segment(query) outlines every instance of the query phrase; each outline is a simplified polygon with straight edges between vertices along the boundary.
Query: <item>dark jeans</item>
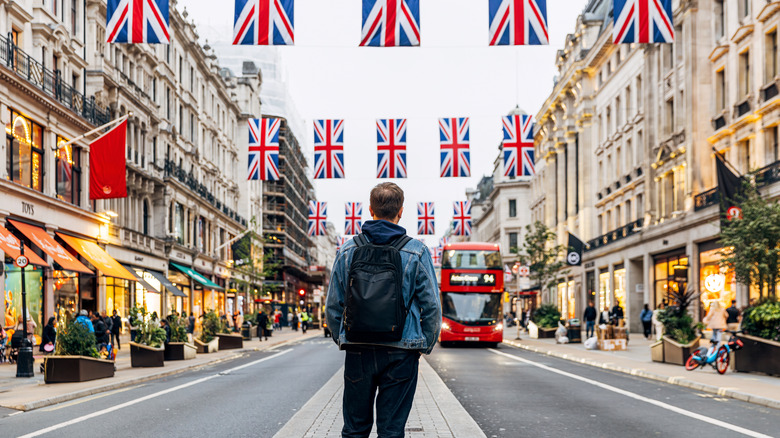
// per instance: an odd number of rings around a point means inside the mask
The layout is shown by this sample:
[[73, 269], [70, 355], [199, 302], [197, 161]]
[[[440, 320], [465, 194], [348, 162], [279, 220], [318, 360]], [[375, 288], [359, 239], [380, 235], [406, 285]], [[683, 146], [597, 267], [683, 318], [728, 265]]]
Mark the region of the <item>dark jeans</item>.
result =
[[651, 321], [642, 321], [643, 329], [645, 338], [647, 338], [651, 335], [652, 331], [651, 327], [652, 323], [652, 319]]
[[121, 349], [119, 337], [119, 333], [117, 332], [111, 332], [111, 342], [117, 349]]
[[591, 321], [586, 321], [586, 339], [591, 337], [595, 334], [594, 333], [595, 320]]
[[369, 437], [373, 424], [374, 401], [376, 396], [377, 428], [378, 436], [382, 438], [403, 437], [405, 427], [412, 405], [417, 383], [420, 352], [412, 350], [363, 346], [348, 346], [345, 359], [343, 409], [344, 426], [342, 430], [342, 438]]

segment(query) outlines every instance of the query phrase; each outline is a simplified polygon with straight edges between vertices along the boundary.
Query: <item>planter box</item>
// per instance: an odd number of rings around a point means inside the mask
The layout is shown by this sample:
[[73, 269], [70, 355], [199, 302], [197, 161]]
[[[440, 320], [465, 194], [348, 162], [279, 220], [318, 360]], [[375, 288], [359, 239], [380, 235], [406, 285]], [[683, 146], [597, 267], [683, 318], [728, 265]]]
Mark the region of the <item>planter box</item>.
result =
[[194, 339], [194, 342], [197, 349], [197, 353], [204, 354], [217, 352], [219, 349], [219, 340], [216, 336], [213, 340], [208, 343], [203, 343], [198, 338]]
[[693, 351], [695, 351], [699, 346], [700, 337], [697, 337], [695, 340], [688, 344], [683, 345], [678, 343], [667, 336], [664, 336], [662, 340], [663, 344], [663, 348], [664, 362], [683, 366]]
[[735, 352], [734, 363], [735, 370], [741, 372], [758, 372], [773, 375], [780, 375], [780, 343], [765, 339], [748, 335], [740, 334], [738, 337], [744, 342], [744, 348]]
[[219, 350], [238, 349], [243, 348], [243, 336], [236, 334], [217, 334], [217, 337], [219, 345]]
[[664, 345], [663, 341], [657, 341], [650, 346], [651, 351], [651, 355], [652, 361], [664, 363], [664, 350], [663, 345]]
[[134, 342], [130, 342], [130, 347], [131, 367], [160, 367], [164, 366], [164, 359], [165, 349], [164, 347], [156, 348], [142, 344], [139, 344]]
[[528, 326], [528, 330], [530, 338], [536, 339], [555, 338], [555, 332], [558, 328], [541, 328], [531, 321], [529, 321]]
[[164, 361], [187, 360], [196, 358], [197, 347], [193, 344], [181, 342], [173, 342], [166, 345], [164, 356]]
[[44, 383], [80, 382], [104, 378], [113, 377], [115, 370], [115, 363], [111, 361], [82, 356], [46, 356], [44, 359]]

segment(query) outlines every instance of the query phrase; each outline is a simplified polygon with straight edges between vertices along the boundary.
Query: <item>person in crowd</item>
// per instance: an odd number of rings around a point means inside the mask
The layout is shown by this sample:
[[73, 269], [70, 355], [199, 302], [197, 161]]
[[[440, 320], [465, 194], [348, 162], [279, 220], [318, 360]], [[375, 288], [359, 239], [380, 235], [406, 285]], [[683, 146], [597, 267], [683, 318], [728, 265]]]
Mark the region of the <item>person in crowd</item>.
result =
[[611, 316], [609, 309], [607, 305], [605, 305], [604, 308], [599, 317], [599, 325], [606, 324], [610, 324], [610, 320]]
[[649, 340], [652, 336], [652, 323], [654, 312], [650, 310], [648, 304], [644, 304], [644, 307], [640, 315], [640, 319], [642, 323], [645, 338]]
[[110, 330], [111, 336], [110, 342], [118, 349], [121, 349], [120, 340], [119, 338], [122, 326], [122, 319], [116, 310], [113, 310], [111, 319], [112, 321], [112, 325]]
[[708, 329], [712, 330], [712, 340], [716, 342], [720, 342], [722, 329], [723, 330], [727, 328], [727, 314], [726, 310], [722, 308], [718, 299], [710, 302], [710, 307], [703, 321], [706, 325]]
[[281, 330], [281, 312], [279, 311], [275, 311], [274, 314], [274, 329], [277, 330]]
[[653, 311], [653, 313], [651, 321], [654, 328], [657, 340], [661, 340], [663, 336], [663, 324], [659, 321], [659, 316], [665, 307], [664, 301]]
[[165, 332], [166, 336], [166, 344], [170, 342], [171, 332], [171, 328], [167, 319], [162, 319], [160, 322], [161, 329], [162, 327]]
[[113, 329], [113, 319], [107, 315], [106, 311], [102, 311], [101, 313], [100, 311], [100, 316], [103, 320], [108, 330], [109, 336], [110, 338], [110, 334]]
[[304, 333], [305, 334], [308, 328], [309, 320], [309, 315], [305, 308], [301, 312], [301, 323], [302, 333]]
[[[34, 333], [36, 327], [37, 329], [37, 324], [33, 321], [31, 317], [28, 316], [26, 326], [29, 340], [34, 343]], [[23, 321], [23, 317], [19, 314], [18, 321], [17, 325], [15, 330], [22, 332], [24, 329]]]
[[740, 326], [741, 320], [741, 314], [740, 310], [736, 307], [736, 300], [732, 299], [730, 307], [726, 309], [728, 317], [726, 321], [727, 325], [727, 330], [732, 331], [738, 331]]
[[616, 303], [612, 308], [611, 315], [612, 321], [613, 321], [615, 325], [620, 326], [621, 321], [624, 319], [624, 311], [623, 309], [617, 301]]
[[583, 319], [586, 324], [586, 339], [594, 336], [594, 331], [597, 315], [597, 311], [594, 305], [594, 301], [589, 301], [588, 305], [583, 313]]
[[192, 313], [188, 316], [185, 315], [187, 318], [187, 326], [186, 330], [188, 334], [194, 334], [195, 328], [195, 323], [196, 319]]
[[288, 310], [286, 317], [288, 326], [292, 328], [293, 314], [292, 312]]
[[266, 327], [268, 322], [268, 317], [262, 309], [258, 314], [256, 319], [258, 323], [257, 331], [258, 337], [261, 341], [264, 340], [268, 341], [267, 331]]
[[244, 321], [244, 317], [243, 316], [240, 312], [236, 312], [235, 316], [236, 324], [236, 332], [240, 332], [243, 326]]
[[87, 327], [90, 333], [94, 333], [94, 327], [91, 320], [88, 315], [89, 315], [88, 311], [83, 309], [79, 312], [79, 316], [76, 318], [76, 322], [77, 322]]
[[294, 331], [298, 331], [298, 325], [300, 320], [297, 312], [294, 312], [292, 321], [293, 329]]
[[[48, 321], [42, 332], [41, 343], [38, 351], [46, 353], [53, 351], [53, 348], [56, 341], [56, 334], [55, 319], [52, 315]], [[46, 347], [46, 346], [50, 344], [50, 347]], [[48, 352], [46, 348], [50, 348]]]
[[94, 330], [97, 346], [98, 344], [98, 350], [100, 350], [102, 346], [107, 344], [110, 342], [108, 329], [102, 317], [96, 312], [93, 315], [92, 323]]

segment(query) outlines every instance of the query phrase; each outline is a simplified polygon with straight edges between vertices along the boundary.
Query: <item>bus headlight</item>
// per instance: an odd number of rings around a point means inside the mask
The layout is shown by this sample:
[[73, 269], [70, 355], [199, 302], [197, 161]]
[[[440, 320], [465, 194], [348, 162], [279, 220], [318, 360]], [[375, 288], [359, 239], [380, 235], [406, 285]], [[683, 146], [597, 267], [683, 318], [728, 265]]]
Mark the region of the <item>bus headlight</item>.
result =
[[444, 330], [450, 330], [450, 325], [446, 322], [442, 322], [441, 328]]
[[502, 323], [498, 323], [494, 328], [494, 331], [499, 331], [503, 330], [503, 325]]

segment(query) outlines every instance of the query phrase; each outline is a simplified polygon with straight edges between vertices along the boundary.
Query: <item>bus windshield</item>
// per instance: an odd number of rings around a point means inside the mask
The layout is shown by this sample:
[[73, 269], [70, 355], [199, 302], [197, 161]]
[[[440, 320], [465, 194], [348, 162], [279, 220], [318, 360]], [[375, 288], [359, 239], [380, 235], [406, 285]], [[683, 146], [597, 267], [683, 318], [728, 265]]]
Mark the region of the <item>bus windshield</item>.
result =
[[501, 260], [501, 256], [499, 251], [485, 250], [448, 250], [444, 252], [442, 260], [442, 269], [502, 269]]
[[491, 325], [499, 320], [499, 312], [500, 308], [501, 294], [495, 293], [474, 293], [444, 292], [442, 295], [443, 316], [461, 324], [468, 325]]

